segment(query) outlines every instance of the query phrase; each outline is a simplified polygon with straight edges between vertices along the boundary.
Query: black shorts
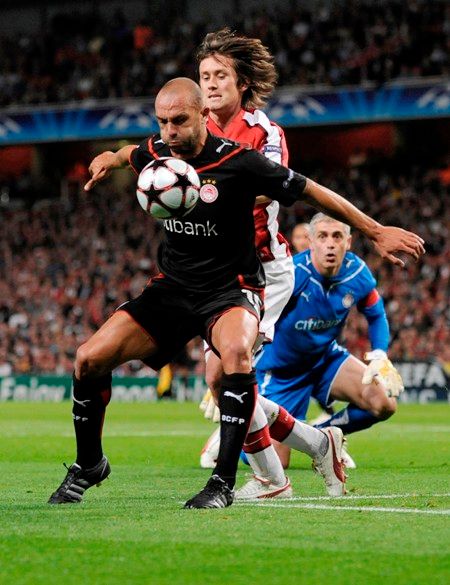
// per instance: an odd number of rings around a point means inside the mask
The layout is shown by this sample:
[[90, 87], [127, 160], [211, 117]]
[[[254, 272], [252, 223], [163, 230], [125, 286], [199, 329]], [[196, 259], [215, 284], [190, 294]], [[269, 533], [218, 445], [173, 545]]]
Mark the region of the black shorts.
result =
[[178, 287], [159, 280], [150, 282], [140, 296], [120, 306], [117, 310], [125, 310], [150, 336], [158, 347], [157, 352], [144, 361], [152, 368], [158, 369], [171, 362], [190, 340], [198, 335], [207, 341], [213, 351], [217, 352], [211, 343], [210, 337], [213, 326], [221, 316], [233, 307], [242, 307], [254, 314], [259, 322], [263, 308], [263, 291], [243, 289], [233, 289], [226, 291], [210, 293], [184, 292]]

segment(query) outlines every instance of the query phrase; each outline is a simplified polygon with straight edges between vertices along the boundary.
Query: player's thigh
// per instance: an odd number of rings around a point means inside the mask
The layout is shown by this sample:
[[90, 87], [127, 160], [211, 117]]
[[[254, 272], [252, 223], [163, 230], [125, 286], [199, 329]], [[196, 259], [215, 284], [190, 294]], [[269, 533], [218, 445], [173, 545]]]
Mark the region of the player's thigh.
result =
[[214, 324], [211, 331], [211, 337], [212, 343], [220, 355], [223, 368], [226, 373], [251, 371], [252, 349], [258, 334], [258, 317], [243, 307], [235, 306], [223, 313]]
[[156, 348], [155, 344], [151, 338], [133, 319], [126, 311], [119, 310], [113, 314], [92, 337], [78, 349], [75, 367], [77, 377], [87, 373], [100, 375], [113, 369], [119, 365], [132, 359], [143, 359], [149, 356]]
[[380, 385], [373, 383], [369, 385], [362, 384], [362, 379], [366, 365], [351, 354], [348, 359], [343, 363], [336, 375], [331, 388], [331, 396], [335, 399], [353, 403], [361, 408], [368, 410], [378, 410], [383, 408], [383, 406], [388, 400], [386, 393]]

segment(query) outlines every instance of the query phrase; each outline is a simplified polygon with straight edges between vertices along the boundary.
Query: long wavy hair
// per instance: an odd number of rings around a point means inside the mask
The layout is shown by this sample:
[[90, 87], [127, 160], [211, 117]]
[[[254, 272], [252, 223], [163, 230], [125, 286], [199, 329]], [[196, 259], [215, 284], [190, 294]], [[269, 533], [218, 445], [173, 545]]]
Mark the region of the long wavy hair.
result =
[[244, 108], [260, 108], [264, 105], [272, 92], [277, 81], [277, 74], [274, 64], [274, 59], [267, 47], [263, 45], [260, 39], [241, 36], [231, 30], [227, 27], [215, 32], [208, 33], [198, 48], [196, 54], [196, 60], [198, 65], [206, 58], [214, 55], [225, 56], [232, 59], [237, 76], [238, 87], [245, 85], [249, 86], [244, 92], [242, 98], [242, 104]]

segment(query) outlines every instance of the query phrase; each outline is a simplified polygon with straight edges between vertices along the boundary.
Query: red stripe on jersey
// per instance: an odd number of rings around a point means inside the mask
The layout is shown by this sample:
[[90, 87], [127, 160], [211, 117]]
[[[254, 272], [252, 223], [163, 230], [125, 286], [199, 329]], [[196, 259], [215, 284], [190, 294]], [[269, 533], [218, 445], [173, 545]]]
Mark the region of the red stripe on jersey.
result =
[[148, 149], [150, 153], [155, 159], [159, 159], [160, 158], [159, 156], [154, 149], [152, 143], [152, 136], [148, 141]]
[[373, 289], [367, 296], [358, 303], [358, 306], [362, 308], [369, 308], [376, 304], [379, 300], [380, 296], [377, 290]]
[[229, 153], [225, 156], [219, 160], [214, 163], [198, 168], [195, 169], [197, 173], [200, 173], [215, 167], [220, 166], [224, 162], [230, 158], [234, 156], [240, 152], [245, 148], [241, 146], [235, 150]]
[[243, 452], [252, 454], [257, 453], [265, 449], [271, 445], [271, 439], [268, 425], [266, 424], [263, 428], [251, 433], [248, 433], [245, 439], [243, 446]]
[[152, 285], [150, 284], [155, 281], [164, 279], [165, 277], [165, 275], [161, 272], [156, 275], [152, 277], [150, 277], [146, 284], [146, 286]]
[[137, 175], [139, 175], [139, 172], [135, 167], [132, 162], [131, 158], [133, 153], [138, 147], [139, 146], [135, 146], [135, 147], [132, 151], [131, 150], [128, 158], [128, 162], [129, 164]]
[[288, 437], [292, 430], [295, 424], [295, 420], [289, 412], [281, 406], [279, 406], [279, 413], [277, 418], [270, 428], [270, 434], [271, 438], [276, 440], [282, 442]]

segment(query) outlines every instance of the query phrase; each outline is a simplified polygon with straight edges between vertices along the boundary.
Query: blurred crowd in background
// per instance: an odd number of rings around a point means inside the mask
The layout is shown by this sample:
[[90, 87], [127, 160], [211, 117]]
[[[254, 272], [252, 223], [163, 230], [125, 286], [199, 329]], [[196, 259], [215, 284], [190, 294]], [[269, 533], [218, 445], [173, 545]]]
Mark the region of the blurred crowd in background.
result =
[[[75, 349], [98, 328], [117, 306], [140, 292], [156, 269], [155, 254], [162, 230], [161, 225], [144, 214], [136, 201], [133, 187], [131, 183], [127, 192], [115, 193], [108, 184], [97, 186], [95, 196], [80, 193], [69, 198], [37, 201], [30, 209], [3, 209], [0, 217], [0, 376], [15, 373], [72, 373]], [[380, 260], [364, 238], [355, 234], [353, 249], [364, 257], [377, 277], [379, 290], [385, 301], [392, 332], [391, 359], [437, 359], [445, 366], [450, 366], [450, 306], [450, 210], [448, 205], [450, 189], [437, 170], [422, 171], [414, 168], [392, 173], [382, 165], [377, 169], [355, 168], [327, 175], [318, 172], [313, 178], [346, 196], [374, 218], [382, 218], [385, 224], [401, 225], [419, 233], [427, 241], [427, 254], [416, 264], [410, 259], [403, 270]], [[359, 357], [368, 349], [365, 319], [354, 311], [344, 332], [344, 343]], [[298, 203], [294, 208], [282, 211], [279, 223], [288, 236], [296, 223], [307, 221], [316, 211]], [[201, 374], [203, 370], [203, 351], [199, 338], [188, 346], [188, 359], [191, 372]], [[131, 362], [118, 369], [118, 374], [146, 375], [150, 370], [139, 362]]]
[[[45, 170], [33, 179], [31, 169], [16, 177], [4, 176], [0, 189], [0, 375], [42, 373], [71, 374], [76, 348], [89, 337], [122, 302], [139, 294], [156, 269], [156, 249], [162, 233], [161, 226], [143, 213], [136, 201], [131, 176], [128, 190], [115, 192], [110, 185], [96, 187], [95, 198], [82, 192], [87, 170], [85, 164], [75, 161], [73, 170], [59, 168], [63, 159], [54, 160], [50, 149], [43, 155]], [[166, 80], [179, 75], [196, 78], [195, 49], [207, 31], [218, 29], [217, 22], [185, 18], [186, 2], [168, 2], [156, 21], [133, 20], [121, 10], [112, 10], [107, 19], [95, 11], [56, 13], [41, 23], [39, 34], [31, 30], [0, 35], [0, 107], [154, 95]], [[433, 76], [448, 78], [450, 65], [450, 4], [444, 0], [386, 0], [364, 3], [348, 0], [337, 2], [279, 2], [233, 11], [233, 6], [245, 7], [245, 2], [233, 0], [224, 19], [232, 29], [263, 40], [274, 54], [280, 85], [334, 86]], [[366, 240], [355, 233], [353, 249], [365, 258], [377, 277], [387, 308], [392, 336], [390, 355], [393, 360], [439, 360], [450, 372], [450, 232], [449, 206], [450, 174], [426, 164], [396, 169], [394, 160], [379, 160], [377, 165], [366, 165], [355, 159], [340, 171], [313, 170], [306, 174], [346, 196], [366, 212], [386, 224], [400, 225], [417, 232], [427, 241], [427, 253], [417, 264], [409, 260], [404, 271], [378, 259]], [[368, 348], [365, 319], [354, 311], [344, 331], [344, 343], [360, 358]], [[280, 215], [280, 227], [288, 237], [296, 223], [308, 221], [315, 211], [300, 204]], [[180, 360], [181, 367], [199, 375], [203, 373], [202, 342], [195, 339]], [[138, 361], [119, 367], [118, 374], [146, 375], [152, 372]], [[60, 198], [46, 199], [55, 195], [56, 189], [49, 189], [50, 179], [59, 182], [66, 172]], [[22, 207], [10, 204], [25, 201]]]
[[[410, 2], [395, 0], [382, 0], [365, 4], [349, 0], [338, 2], [294, 2], [276, 3], [269, 9], [259, 6], [258, 10], [232, 11], [225, 19], [229, 26], [252, 37], [261, 38], [274, 55], [279, 77], [279, 85], [338, 85], [359, 84], [369, 81], [381, 84], [393, 79], [423, 76], [448, 76], [450, 71], [450, 4], [444, 0], [414, 0]], [[154, 95], [165, 81], [177, 75], [195, 78], [196, 74], [193, 52], [207, 31], [217, 27], [214, 22], [192, 22], [184, 17], [181, 3], [178, 13], [168, 10], [159, 15], [157, 23], [148, 21], [133, 22], [119, 9], [106, 20], [97, 12], [58, 14], [49, 19], [39, 35], [25, 31], [0, 37], [0, 107], [19, 104], [61, 103], [77, 100], [148, 96]]]

